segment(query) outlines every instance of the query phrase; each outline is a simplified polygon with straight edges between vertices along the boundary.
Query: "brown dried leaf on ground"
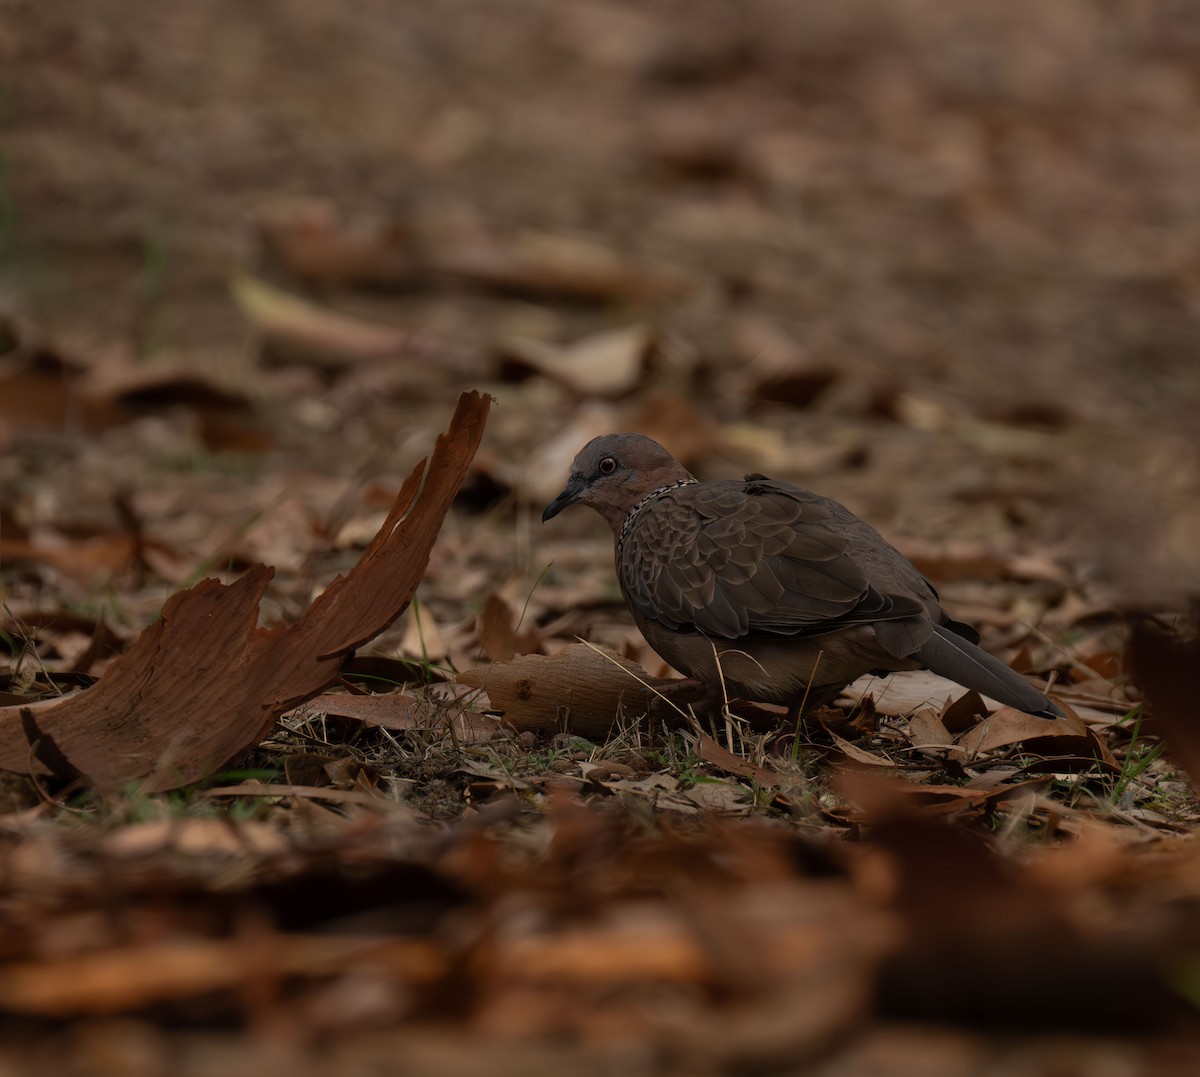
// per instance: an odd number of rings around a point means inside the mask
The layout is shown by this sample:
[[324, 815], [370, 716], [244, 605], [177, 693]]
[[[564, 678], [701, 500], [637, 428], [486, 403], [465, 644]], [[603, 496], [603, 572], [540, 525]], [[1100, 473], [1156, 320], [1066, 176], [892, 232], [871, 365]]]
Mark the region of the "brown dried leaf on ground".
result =
[[887, 756], [879, 752], [870, 751], [858, 746], [835, 733], [831, 730], [827, 730], [834, 749], [841, 754], [847, 765], [888, 768], [899, 768], [904, 766], [904, 760]]
[[93, 399], [84, 392], [84, 373], [51, 353], [40, 353], [31, 359], [5, 363], [0, 372], [0, 448], [14, 443], [20, 432], [32, 428], [55, 428], [73, 432], [80, 429], [90, 433], [102, 431], [127, 420], [127, 414], [110, 403]]
[[506, 241], [484, 234], [457, 240], [448, 237], [445, 243], [431, 246], [430, 257], [434, 271], [506, 292], [539, 297], [556, 297], [593, 302], [623, 301], [645, 303], [674, 298], [692, 291], [699, 283], [693, 275], [678, 269], [645, 265], [626, 260], [607, 247], [576, 238], [540, 233], [524, 233]]
[[327, 362], [336, 365], [362, 360], [387, 358], [405, 354], [413, 348], [416, 338], [414, 333], [407, 329], [373, 324], [329, 310], [285, 292], [243, 273], [232, 280], [231, 289], [235, 302], [252, 325], [266, 336], [297, 346]]
[[[900, 945], [880, 968], [875, 1001], [881, 1015], [938, 1022], [987, 1020], [999, 1024], [1092, 1029], [1115, 1023], [1126, 1029], [1154, 1027], [1192, 1017], [1165, 969], [1176, 968], [1174, 931], [1156, 916], [1096, 917], [1075, 891], [1051, 890], [1023, 864], [1001, 855], [996, 841], [963, 827], [946, 825], [896, 798], [890, 807], [881, 800], [875, 809], [864, 875], [889, 880], [890, 904], [898, 919]], [[1112, 991], [1111, 969], [1120, 968], [1125, 991]]]
[[1021, 579], [1064, 585], [1071, 579], [1067, 567], [1046, 554], [1018, 554], [1001, 551], [995, 544], [979, 541], [958, 540], [938, 541], [908, 537], [898, 541], [897, 546], [922, 572], [940, 586], [951, 581], [972, 580]]
[[19, 539], [0, 538], [0, 562], [7, 566], [22, 565], [42, 565], [51, 568], [80, 583], [93, 584], [107, 581], [134, 566], [137, 542], [134, 536], [122, 533], [111, 533], [72, 538], [42, 532], [37, 541]]
[[135, 357], [121, 350], [107, 352], [107, 362], [98, 363], [89, 371], [88, 387], [90, 395], [102, 401], [129, 409], [131, 414], [147, 410], [164, 410], [173, 406], [187, 407], [202, 415], [243, 414], [251, 410], [251, 401], [243, 391], [218, 379], [212, 371], [220, 365], [213, 357], [202, 354], [159, 358], [150, 366], [138, 362]]
[[1153, 723], [1161, 724], [1171, 755], [1182, 765], [1194, 782], [1200, 782], [1200, 725], [1196, 721], [1200, 688], [1200, 638], [1185, 638], [1147, 621], [1133, 625], [1128, 646], [1128, 663], [1138, 681], [1144, 685]]
[[[895, 717], [905, 717], [923, 708], [932, 706], [940, 712], [949, 700], [957, 701], [965, 692], [962, 685], [923, 669], [896, 672], [882, 678], [872, 675], [861, 677], [845, 688], [839, 696], [839, 703], [858, 703], [868, 696], [873, 697], [876, 710], [882, 714]], [[997, 710], [1001, 705], [987, 696], [976, 696], [984, 701], [989, 710]]]
[[[96, 665], [119, 654], [128, 640], [121, 630], [111, 625], [103, 610], [92, 617], [79, 612], [14, 609], [6, 604], [0, 614], [0, 629], [36, 648], [41, 655], [50, 654], [63, 661], [68, 673], [91, 674]], [[19, 677], [0, 677], [0, 685], [5, 685], [11, 680], [19, 682]]]
[[943, 721], [929, 708], [918, 711], [909, 720], [909, 736], [914, 747], [925, 748], [935, 752], [949, 749], [953, 743], [953, 737]]
[[126, 656], [114, 662], [95, 688], [52, 704], [0, 710], [0, 768], [21, 773], [33, 769], [77, 777], [103, 789], [141, 780], [148, 791], [170, 789], [202, 779], [261, 740], [279, 715], [335, 683], [346, 654], [390, 625], [408, 605], [427, 565], [430, 549], [482, 435], [491, 398], [475, 393], [462, 394], [448, 433], [439, 437], [426, 469], [424, 460], [408, 476], [380, 532], [348, 575], [335, 579], [294, 626], [258, 629], [259, 603], [274, 570], [258, 565], [229, 586], [210, 578], [168, 599], [161, 619], [143, 632]]
[[699, 758], [726, 772], [748, 779], [765, 788], [773, 788], [785, 782], [787, 777], [779, 772], [755, 764], [749, 760], [736, 755], [720, 745], [696, 726], [697, 739], [696, 753]]
[[367, 725], [399, 732], [417, 730], [442, 729], [448, 724], [455, 738], [461, 743], [488, 739], [501, 730], [501, 723], [495, 718], [458, 707], [448, 711], [432, 707], [408, 693], [395, 692], [382, 694], [355, 695], [347, 694], [324, 694], [308, 702], [309, 709], [325, 714], [351, 718]]
[[793, 328], [761, 315], [745, 314], [732, 320], [730, 327], [731, 349], [741, 365], [733, 381], [742, 383], [741, 392], [746, 396], [802, 408], [810, 406], [847, 371], [824, 358], [817, 356], [809, 343]]
[[869, 823], [900, 813], [918, 815], [924, 819], [952, 817], [965, 820], [983, 816], [991, 819], [999, 807], [1015, 802], [1022, 802], [1047, 786], [1049, 779], [1039, 779], [988, 788], [939, 784], [917, 784], [899, 777], [886, 776], [856, 768], [844, 768], [837, 777], [835, 787], [845, 798], [848, 805], [837, 813], [852, 822]]
[[14, 528], [0, 532], [0, 565], [27, 564], [45, 566], [82, 585], [105, 583], [125, 574], [139, 582], [157, 570], [159, 575], [171, 580], [190, 568], [184, 568], [187, 559], [181, 550], [147, 535], [142, 521], [126, 493], [116, 493], [112, 499], [121, 527], [118, 531], [99, 523], [85, 526]]
[[240, 388], [215, 375], [212, 357], [201, 352], [158, 357], [152, 365], [145, 364], [124, 344], [44, 336], [25, 324], [10, 327], [17, 347], [14, 357], [0, 364], [0, 447], [9, 444], [23, 431], [44, 428], [95, 434], [128, 422], [147, 410], [162, 410], [173, 406], [186, 408], [195, 414], [206, 442], [210, 427], [222, 427], [237, 429], [246, 441], [255, 437], [257, 449], [267, 437], [236, 417], [250, 413], [250, 400]]
[[315, 284], [382, 288], [403, 286], [412, 280], [416, 266], [414, 249], [407, 228], [400, 222], [344, 221], [333, 204], [315, 199], [292, 200], [269, 207], [260, 214], [258, 225], [263, 245], [291, 276]]
[[416, 981], [425, 980], [438, 965], [437, 954], [428, 943], [393, 940], [384, 943], [359, 937], [279, 936], [259, 930], [255, 938], [205, 939], [168, 939], [131, 946], [125, 942], [95, 952], [8, 966], [0, 992], [0, 1007], [16, 1013], [50, 1016], [117, 1013], [141, 1007], [200, 996], [212, 991], [230, 992], [256, 982], [299, 976], [328, 976], [352, 961], [383, 953], [400, 968], [412, 957]]
[[557, 345], [530, 338], [507, 341], [501, 349], [502, 357], [539, 372], [558, 381], [571, 390], [585, 397], [622, 397], [636, 387], [643, 377], [647, 361], [655, 346], [655, 332], [647, 326], [637, 324], [606, 330], [566, 345]]
[[989, 715], [959, 738], [958, 749], [966, 758], [971, 759], [1016, 744], [1024, 744], [1031, 751], [1043, 750], [1056, 756], [1074, 755], [1091, 762], [1113, 762], [1106, 746], [1080, 719], [1073, 717], [1052, 720], [1036, 717], [1005, 706]]
[[484, 607], [478, 618], [477, 633], [480, 648], [484, 656], [494, 662], [511, 660], [515, 655], [539, 651], [542, 647], [542, 635], [536, 624], [520, 630], [517, 613], [505, 597], [498, 592], [491, 592], [485, 602]]

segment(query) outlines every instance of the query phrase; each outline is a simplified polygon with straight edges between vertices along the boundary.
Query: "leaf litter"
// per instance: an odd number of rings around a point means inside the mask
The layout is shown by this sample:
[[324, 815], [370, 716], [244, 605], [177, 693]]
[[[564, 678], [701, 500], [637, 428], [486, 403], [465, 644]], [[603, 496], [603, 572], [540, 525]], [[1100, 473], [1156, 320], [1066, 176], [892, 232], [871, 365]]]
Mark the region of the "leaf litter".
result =
[[[442, 520], [480, 440], [487, 398], [467, 395], [427, 466], [414, 470], [357, 566], [323, 592], [312, 608], [332, 608], [292, 660], [254, 650], [295, 630], [253, 627], [271, 570], [253, 567], [228, 586], [209, 580], [174, 595], [157, 621], [82, 694], [7, 708], [6, 769], [106, 793], [109, 837], [98, 845], [79, 840], [95, 823], [49, 826], [49, 803], [8, 815], [4, 854], [8, 916], [22, 931], [7, 944], [0, 1009], [12, 1018], [146, 1021], [149, 1009], [181, 1018], [202, 999], [210, 1018], [280, 1022], [297, 1051], [321, 1036], [420, 1025], [455, 993], [454, 1014], [478, 1035], [533, 1044], [554, 1039], [593, 1044], [616, 1031], [686, 1066], [774, 1066], [823, 1053], [867, 1022], [976, 1022], [981, 999], [993, 1024], [1088, 1030], [1121, 1018], [1133, 1030], [1181, 1030], [1193, 1019], [1181, 984], [1196, 974], [1172, 942], [1200, 887], [1183, 811], [1138, 817], [1137, 801], [1164, 787], [1158, 759], [1134, 769], [1155, 742], [1100, 710], [1048, 723], [996, 705], [922, 672], [862, 683], [802, 731], [782, 728], [780, 711], [731, 701], [722, 716], [695, 715], [658, 698], [669, 681], [619, 654], [581, 643], [555, 644], [551, 594], [531, 597], [521, 613], [495, 592], [468, 626], [480, 664], [452, 678], [425, 663], [446, 654], [431, 614], [409, 621], [389, 685], [355, 683], [373, 664], [344, 658], [392, 622], [416, 589]], [[1107, 874], [1080, 887], [1041, 882], [1055, 852], [1095, 838], [1110, 833]], [[1176, 682], [1153, 662], [1187, 664], [1142, 629], [1131, 662], [1165, 687]], [[102, 926], [91, 903], [117, 894], [130, 925], [150, 916], [170, 929], [130, 935]], [[1099, 981], [1098, 951], [1136, 985], [1144, 1004], [1135, 1017]], [[1129, 880], [1149, 849], [1172, 886], [1155, 898]], [[204, 780], [183, 815], [166, 814], [153, 794]], [[253, 753], [268, 769], [241, 782], [220, 770]], [[46, 903], [72, 909], [65, 941], [53, 941]], [[450, 929], [464, 915], [493, 925], [481, 934]], [[1107, 655], [1088, 672], [1121, 675], [1120, 655]], [[353, 609], [336, 613], [339, 588], [351, 588]], [[305, 1016], [345, 995], [315, 1026]], [[1043, 983], [1026, 974], [1037, 963], [1054, 973]], [[200, 713], [229, 715], [228, 727], [201, 719]]]
[[[0, 583], [5, 651], [0, 716], [0, 1069], [95, 1072], [944, 1073], [1195, 1070], [1197, 1051], [1195, 654], [1188, 608], [1195, 458], [1146, 407], [1157, 392], [1195, 423], [1175, 357], [1193, 355], [1186, 316], [1160, 296], [1189, 294], [1188, 225], [1168, 207], [1188, 204], [1194, 170], [1173, 81], [1192, 55], [1166, 15], [1146, 15], [1134, 50], [1081, 4], [1035, 24], [1057, 50], [1028, 67], [1029, 11], [947, 20], [931, 10], [863, 22], [912, 29], [885, 41], [841, 15], [751, 5], [732, 20], [701, 11], [682, 29], [663, 10], [533, 4], [509, 14], [570, 56], [579, 87], [620, 82], [637, 124], [560, 88], [588, 119], [587, 138], [534, 57], [498, 70], [510, 33], [473, 33], [454, 102], [404, 82], [421, 64], [374, 64], [358, 20], [394, 49], [420, 40], [453, 65], [460, 29], [416, 9], [377, 27], [359, 11], [323, 17], [352, 37], [353, 76], [307, 100], [300, 80], [281, 114], [223, 48], [212, 107], [154, 84], [199, 26], [165, 14], [175, 33], [60, 32], [51, 9], [31, 11], [16, 32], [56, 43], [14, 65], [13, 206], [96, 206], [138, 190], [152, 219], [173, 179], [154, 166], [113, 178], [28, 119], [27, 100], [71, 118], [69, 83], [111, 84], [110, 43], [122, 44], [125, 147], [193, 144], [211, 190], [166, 205], [186, 262], [162, 274], [152, 234], [132, 292], [116, 301], [131, 224], [63, 223], [62, 235], [95, 235], [93, 253], [31, 228], [41, 261], [16, 287], [52, 289], [25, 313], [0, 319]], [[611, 549], [581, 522], [541, 534], [535, 520], [574, 451], [594, 433], [644, 429], [705, 477], [767, 471], [817, 487], [885, 526], [995, 651], [1053, 693], [1070, 717], [1036, 722], [920, 672], [862, 681], [797, 729], [776, 709], [733, 700], [714, 714], [657, 695], [673, 676], [630, 627], [611, 578]], [[1146, 170], [1155, 209], [1097, 191], [1095, 146]], [[405, 482], [465, 381], [501, 398], [481, 446], [482, 415], [460, 422]], [[327, 104], [360, 79], [393, 80], [369, 100], [396, 104], [378, 125]], [[325, 164], [318, 176], [278, 140], [307, 108]], [[257, 226], [261, 259], [215, 246], [213, 220]], [[1143, 357], [1155, 374], [1104, 400], [1109, 368]], [[272, 41], [296, 48], [306, 5], [299, 1]], [[1109, 88], [1139, 87], [1136, 134]], [[284, 157], [291, 189], [336, 191], [300, 202], [280, 197]], [[1065, 348], [1047, 325], [1095, 325]], [[977, 92], [981, 47], [996, 101]], [[528, 68], [527, 93], [504, 92]]]
[[269, 631], [256, 627], [257, 613], [273, 569], [257, 565], [228, 586], [209, 578], [167, 600], [161, 619], [144, 631], [127, 653], [114, 661], [97, 687], [60, 701], [45, 701], [0, 712], [0, 767], [22, 774], [33, 760], [39, 770], [107, 791], [135, 781], [147, 792], [166, 790], [201, 781], [263, 739], [281, 714], [335, 682], [343, 656], [385, 629], [408, 605], [424, 572], [430, 548], [482, 434], [488, 398], [471, 393], [463, 396], [448, 435], [436, 446], [427, 471], [422, 463], [406, 480], [386, 521], [353, 570], [332, 582], [295, 625]]

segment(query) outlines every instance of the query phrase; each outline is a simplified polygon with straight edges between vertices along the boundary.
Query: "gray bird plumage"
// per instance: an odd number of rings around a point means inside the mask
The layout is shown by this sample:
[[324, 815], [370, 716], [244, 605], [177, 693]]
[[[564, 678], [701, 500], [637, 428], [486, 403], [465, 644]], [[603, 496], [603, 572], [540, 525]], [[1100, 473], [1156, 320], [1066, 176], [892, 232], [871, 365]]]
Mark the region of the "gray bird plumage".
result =
[[576, 501], [590, 505], [608, 520], [616, 541], [616, 568], [622, 592], [638, 626], [652, 647], [674, 667], [709, 686], [723, 683], [729, 694], [796, 707], [806, 697], [809, 706], [831, 701], [843, 687], [864, 673], [926, 668], [1026, 712], [1052, 718], [1062, 713], [1051, 701], [1003, 663], [975, 646], [979, 636], [971, 627], [951, 620], [939, 603], [937, 592], [915, 566], [871, 527], [840, 504], [789, 483], [753, 475], [742, 481], [697, 482], [659, 443], [638, 434], [615, 434], [593, 439], [576, 456], [567, 485], [542, 513], [545, 522]]

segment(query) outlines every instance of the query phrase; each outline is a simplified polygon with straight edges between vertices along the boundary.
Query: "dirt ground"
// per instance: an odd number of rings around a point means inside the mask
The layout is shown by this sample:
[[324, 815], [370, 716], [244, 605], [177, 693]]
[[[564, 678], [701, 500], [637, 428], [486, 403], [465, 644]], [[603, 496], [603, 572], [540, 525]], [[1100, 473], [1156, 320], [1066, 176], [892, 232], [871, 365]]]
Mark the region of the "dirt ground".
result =
[[[211, 1073], [252, 1060], [259, 1073], [577, 1072], [783, 1074], [1194, 1072], [1200, 959], [1192, 784], [1200, 749], [1168, 717], [1195, 715], [1195, 674], [1180, 675], [1200, 582], [1200, 200], [1200, 12], [1183, 3], [693, 0], [231, 2], [0, 1], [0, 701], [6, 708], [100, 680], [177, 591], [271, 564], [259, 624], [292, 625], [363, 552], [466, 389], [495, 397], [484, 438], [435, 543], [412, 610], [347, 661], [341, 684], [393, 689], [386, 716], [324, 696], [288, 711], [259, 746], [180, 790], [8, 775], [0, 824], [0, 1072]], [[575, 641], [606, 645], [654, 678], [669, 675], [620, 606], [604, 525], [583, 510], [540, 524], [576, 450], [593, 435], [627, 428], [652, 433], [704, 479], [766, 471], [840, 499], [898, 543], [996, 653], [1061, 691], [1080, 719], [1057, 739], [946, 708], [945, 685], [867, 683], [803, 737], [762, 711], [705, 723], [632, 720], [625, 675]], [[1153, 615], [1184, 637], [1145, 659], [1160, 679], [1131, 683], [1124, 633], [1132, 615]], [[571, 690], [574, 726], [555, 717]]]

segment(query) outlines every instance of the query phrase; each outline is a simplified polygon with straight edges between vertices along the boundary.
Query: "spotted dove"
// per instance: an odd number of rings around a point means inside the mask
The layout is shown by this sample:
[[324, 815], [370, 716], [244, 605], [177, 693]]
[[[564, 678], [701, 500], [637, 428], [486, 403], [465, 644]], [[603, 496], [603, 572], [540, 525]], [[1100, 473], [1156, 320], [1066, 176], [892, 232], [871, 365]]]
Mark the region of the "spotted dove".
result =
[[616, 570], [624, 597], [647, 642], [675, 669], [730, 696], [788, 705], [793, 712], [832, 701], [843, 687], [863, 674], [926, 668], [1010, 706], [1048, 719], [1062, 714], [1058, 707], [1008, 666], [976, 646], [978, 632], [948, 617], [933, 586], [907, 558], [841, 504], [789, 483], [754, 474], [741, 481], [698, 481], [657, 442], [639, 434], [614, 434], [593, 439], [576, 455], [566, 487], [542, 512], [546, 522], [576, 501], [592, 506], [607, 520], [615, 536]]

